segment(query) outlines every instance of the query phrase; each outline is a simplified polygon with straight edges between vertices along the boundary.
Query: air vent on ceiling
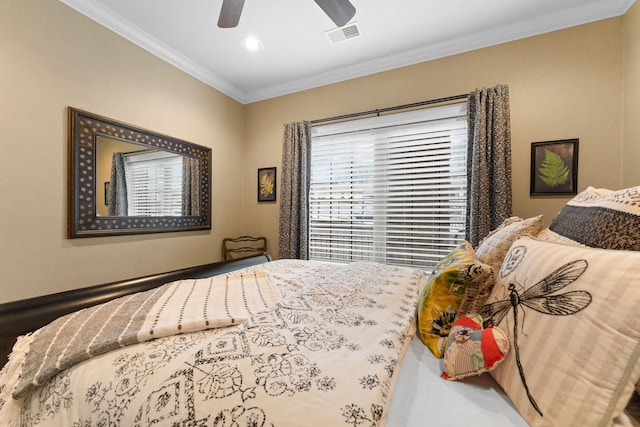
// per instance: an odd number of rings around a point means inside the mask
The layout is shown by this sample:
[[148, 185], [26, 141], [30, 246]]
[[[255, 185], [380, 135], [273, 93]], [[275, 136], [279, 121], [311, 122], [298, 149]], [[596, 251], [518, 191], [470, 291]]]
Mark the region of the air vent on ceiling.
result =
[[330, 30], [325, 32], [325, 35], [328, 37], [332, 44], [334, 44], [350, 39], [360, 36], [360, 32], [356, 22], [342, 27]]

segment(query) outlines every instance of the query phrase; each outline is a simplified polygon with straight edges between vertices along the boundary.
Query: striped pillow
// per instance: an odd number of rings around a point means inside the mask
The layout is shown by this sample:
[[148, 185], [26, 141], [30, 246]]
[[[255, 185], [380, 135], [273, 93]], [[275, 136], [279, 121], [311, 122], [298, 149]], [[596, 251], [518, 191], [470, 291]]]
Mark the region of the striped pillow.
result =
[[540, 240], [569, 245], [576, 246], [583, 246], [581, 247], [587, 246], [582, 244], [563, 236], [556, 233], [548, 228], [544, 228], [540, 233], [536, 235], [536, 239]]
[[551, 231], [587, 246], [606, 249], [612, 249], [640, 251], [640, 186], [615, 191], [589, 187], [567, 203], [549, 227]]
[[532, 426], [553, 425], [562, 426], [611, 425], [612, 419], [623, 411], [640, 377], [640, 275], [640, 252], [618, 251], [570, 246], [538, 240], [524, 235], [516, 241], [508, 252], [491, 294], [480, 313], [484, 319], [490, 319], [510, 335], [511, 351], [502, 363], [491, 374], [503, 388], [523, 416]]
[[483, 239], [476, 250], [476, 253], [479, 260], [491, 266], [494, 271], [499, 271], [505, 256], [511, 245], [520, 235], [525, 234], [537, 235], [543, 229], [543, 215], [524, 219], [517, 217], [511, 217], [504, 220], [502, 224]]

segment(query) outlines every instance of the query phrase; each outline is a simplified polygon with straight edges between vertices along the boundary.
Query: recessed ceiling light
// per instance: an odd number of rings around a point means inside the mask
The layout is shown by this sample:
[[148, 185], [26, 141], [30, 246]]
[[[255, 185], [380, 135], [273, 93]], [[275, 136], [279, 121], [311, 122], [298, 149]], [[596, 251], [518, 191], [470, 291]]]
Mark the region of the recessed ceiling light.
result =
[[256, 52], [262, 50], [263, 46], [260, 40], [252, 36], [247, 36], [249, 37], [244, 38], [241, 43], [244, 49], [245, 49], [252, 52]]

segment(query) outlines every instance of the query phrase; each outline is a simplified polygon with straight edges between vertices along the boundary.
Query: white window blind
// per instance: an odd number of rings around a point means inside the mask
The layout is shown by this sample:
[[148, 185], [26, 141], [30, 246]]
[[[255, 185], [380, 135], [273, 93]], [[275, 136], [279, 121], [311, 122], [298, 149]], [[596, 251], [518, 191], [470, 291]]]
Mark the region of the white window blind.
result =
[[465, 238], [467, 137], [466, 103], [314, 127], [312, 137], [309, 230], [309, 259], [339, 262], [376, 261], [394, 265], [413, 266], [429, 270]]
[[128, 214], [134, 216], [180, 216], [182, 212], [182, 186], [183, 164], [182, 156], [176, 154], [164, 152], [152, 152], [126, 155], [125, 160], [128, 204]]

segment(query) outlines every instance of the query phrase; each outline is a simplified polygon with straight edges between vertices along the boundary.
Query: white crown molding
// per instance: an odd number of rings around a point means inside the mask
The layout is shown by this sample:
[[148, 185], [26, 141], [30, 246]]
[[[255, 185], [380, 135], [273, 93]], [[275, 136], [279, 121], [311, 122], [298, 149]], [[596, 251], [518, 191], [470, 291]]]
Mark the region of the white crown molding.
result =
[[200, 65], [192, 61], [142, 30], [138, 27], [96, 2], [88, 2], [81, 0], [58, 0], [61, 2], [149, 52], [197, 79], [241, 103], [246, 104], [244, 92], [219, 77]]
[[281, 84], [246, 92], [245, 96], [247, 103], [255, 102], [271, 98], [378, 73], [471, 51], [504, 43], [589, 23], [622, 15], [634, 4], [635, 0], [618, 0], [614, 2], [607, 0], [600, 0], [593, 3], [587, 8], [583, 7], [565, 10], [561, 13], [552, 14], [496, 28], [483, 32], [435, 44], [347, 67]]
[[620, 11], [620, 15], [624, 15], [635, 2], [637, 0], [618, 0], [619, 7]]
[[80, 0], [58, 0], [190, 75], [241, 103], [246, 104], [297, 92], [390, 70], [525, 38], [622, 15], [634, 4], [635, 0], [597, 0], [584, 7], [579, 7], [513, 24], [502, 26], [491, 30], [404, 52], [315, 75], [251, 91], [245, 92], [225, 81], [205, 68], [185, 57], [124, 19], [97, 3]]

